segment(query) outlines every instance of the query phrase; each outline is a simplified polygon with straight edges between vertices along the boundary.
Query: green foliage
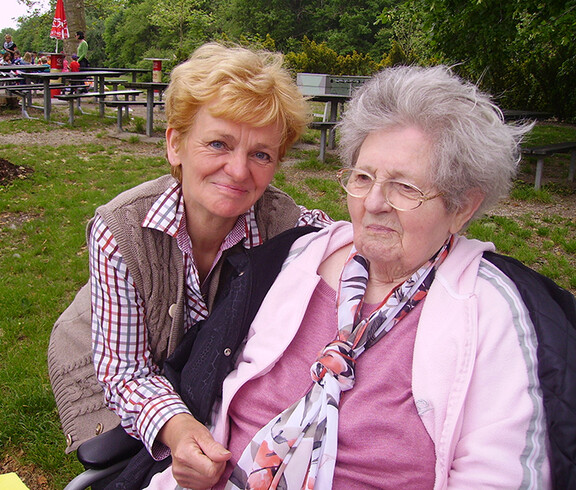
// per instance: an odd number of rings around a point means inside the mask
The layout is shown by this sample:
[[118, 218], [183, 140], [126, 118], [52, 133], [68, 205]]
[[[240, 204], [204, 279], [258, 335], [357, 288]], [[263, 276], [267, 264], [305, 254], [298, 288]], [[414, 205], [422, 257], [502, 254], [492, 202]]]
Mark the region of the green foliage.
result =
[[243, 35], [250, 37], [257, 34], [263, 37], [268, 34], [275, 39], [279, 49], [286, 53], [293, 48], [293, 41], [299, 42], [306, 35], [320, 44], [324, 42], [343, 55], [350, 54], [354, 51], [369, 54], [374, 58], [381, 58], [384, 42], [379, 36], [380, 28], [375, 22], [382, 8], [382, 0], [308, 0], [304, 2], [288, 2], [280, 0], [231, 0], [221, 2], [217, 17], [222, 21], [218, 24], [231, 38], [236, 39]]
[[[187, 57], [198, 46], [209, 39], [225, 39], [272, 48], [287, 53], [287, 60], [294, 71], [357, 75], [368, 75], [383, 67], [406, 63], [424, 65], [443, 63], [454, 67], [455, 71], [494, 95], [503, 108], [546, 111], [564, 121], [576, 121], [576, 44], [573, 40], [576, 23], [576, 5], [573, 0], [546, 2], [539, 0], [481, 0], [470, 2], [450, 0], [311, 0], [292, 2], [280, 0], [92, 0], [85, 5], [90, 59], [93, 65], [150, 67], [145, 57], [157, 57], [170, 59], [164, 65], [166, 72]], [[32, 12], [21, 19], [20, 27], [13, 33], [17, 43], [23, 50], [53, 51], [55, 42], [48, 37], [53, 15]]]
[[20, 19], [19, 29], [12, 33], [14, 41], [20, 49], [22, 54], [27, 51], [46, 52], [54, 52], [56, 40], [48, 38], [53, 20], [53, 15], [49, 13], [45, 13], [37, 16], [31, 15]]
[[301, 45], [301, 52], [297, 53], [290, 52], [286, 54], [286, 64], [296, 71], [308, 73], [324, 73], [337, 75], [336, 70], [338, 57], [337, 53], [331, 49], [324, 43], [318, 44], [314, 41], [309, 40], [305, 35]]
[[173, 40], [174, 57], [179, 61], [183, 61], [188, 58], [193, 49], [198, 46], [199, 42], [207, 38], [214, 20], [212, 14], [205, 7], [205, 2], [201, 0], [159, 0], [154, 3], [149, 20], [153, 26], [160, 28], [164, 35]]
[[377, 69], [377, 65], [369, 55], [363, 55], [356, 52], [346, 55], [339, 55], [325, 43], [317, 43], [309, 39], [305, 36], [301, 44], [299, 52], [290, 52], [285, 55], [286, 63], [294, 72], [315, 73], [323, 73], [335, 75], [368, 75], [374, 73]]
[[144, 1], [132, 4], [108, 17], [105, 24], [105, 28], [103, 36], [106, 43], [106, 52], [110, 67], [133, 66], [135, 62], [141, 61], [144, 57], [150, 46], [157, 46], [156, 41], [161, 42], [158, 38], [158, 29], [153, 27], [148, 20], [153, 10], [154, 4], [151, 0]]
[[[436, 59], [451, 65], [458, 64], [458, 70], [465, 78], [480, 82], [483, 88], [499, 97], [502, 106], [513, 109], [534, 109], [548, 111], [561, 118], [574, 118], [576, 114], [576, 95], [573, 89], [576, 72], [576, 45], [572, 42], [576, 17], [576, 10], [573, 0], [561, 0], [554, 2], [541, 2], [537, 0], [517, 0], [505, 2], [494, 0], [461, 3], [454, 0], [424, 0], [418, 3], [418, 15]], [[409, 18], [400, 18], [405, 30], [411, 26]], [[429, 52], [425, 52], [419, 59], [426, 59]]]
[[389, 52], [387, 56], [383, 59], [382, 64], [383, 67], [391, 67], [399, 65], [404, 65], [408, 64], [408, 58], [406, 54], [398, 42], [394, 40], [392, 47]]

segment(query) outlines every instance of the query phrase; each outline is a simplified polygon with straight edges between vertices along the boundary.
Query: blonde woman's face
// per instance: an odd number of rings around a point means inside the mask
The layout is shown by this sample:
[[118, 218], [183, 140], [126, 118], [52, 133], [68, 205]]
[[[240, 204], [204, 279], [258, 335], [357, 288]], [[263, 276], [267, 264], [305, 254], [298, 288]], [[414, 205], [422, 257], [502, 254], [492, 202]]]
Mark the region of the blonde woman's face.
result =
[[193, 217], [203, 217], [216, 223], [220, 220], [234, 220], [249, 209], [262, 195], [272, 179], [279, 160], [279, 150], [282, 139], [281, 129], [276, 125], [257, 127], [212, 116], [209, 111], [209, 106], [203, 106], [198, 112], [191, 129], [181, 136], [176, 130], [170, 128], [167, 132], [167, 152], [170, 165], [181, 167], [182, 178], [181, 180], [187, 215], [187, 219]]

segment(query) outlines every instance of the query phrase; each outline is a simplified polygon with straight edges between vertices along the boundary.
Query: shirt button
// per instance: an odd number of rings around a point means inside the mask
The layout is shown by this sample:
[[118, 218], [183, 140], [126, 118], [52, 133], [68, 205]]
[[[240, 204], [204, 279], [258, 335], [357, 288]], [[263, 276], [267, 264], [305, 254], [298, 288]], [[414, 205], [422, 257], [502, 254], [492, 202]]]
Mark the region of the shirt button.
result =
[[168, 312], [170, 317], [173, 318], [174, 318], [176, 311], [177, 306], [176, 304], [172, 304], [169, 308], [169, 310]]
[[230, 356], [232, 352], [230, 348], [225, 348], [223, 352], [226, 357]]

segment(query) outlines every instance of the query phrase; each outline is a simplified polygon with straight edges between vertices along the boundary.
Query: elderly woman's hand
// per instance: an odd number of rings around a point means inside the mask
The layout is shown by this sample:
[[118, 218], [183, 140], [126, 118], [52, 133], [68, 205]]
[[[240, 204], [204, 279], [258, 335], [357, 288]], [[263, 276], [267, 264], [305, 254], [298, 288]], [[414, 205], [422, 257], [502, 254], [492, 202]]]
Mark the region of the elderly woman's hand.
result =
[[160, 440], [170, 448], [172, 453], [172, 471], [175, 479], [181, 487], [200, 490], [212, 487], [219, 479], [231, 454], [226, 448], [214, 440], [209, 430], [192, 416], [187, 414], [178, 414], [170, 419], [162, 429], [159, 435]]

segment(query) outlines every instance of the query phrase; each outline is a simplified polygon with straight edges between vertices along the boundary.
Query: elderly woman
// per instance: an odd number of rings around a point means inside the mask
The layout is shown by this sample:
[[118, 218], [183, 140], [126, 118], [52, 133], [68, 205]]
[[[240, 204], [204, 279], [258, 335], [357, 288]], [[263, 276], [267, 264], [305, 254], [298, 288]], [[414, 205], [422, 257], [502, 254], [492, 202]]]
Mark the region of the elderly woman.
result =
[[[305, 129], [308, 118], [308, 106], [288, 72], [282, 66], [282, 55], [210, 43], [199, 48], [188, 60], [174, 69], [166, 94], [167, 156], [173, 173], [127, 191], [98, 209], [88, 228], [94, 366], [108, 405], [120, 417], [123, 428], [130, 434], [141, 439], [154, 458], [163, 459], [172, 452], [176, 467], [186, 476], [196, 454], [207, 453], [220, 465], [230, 456], [218, 446], [205, 447], [205, 440], [214, 445], [207, 429], [195, 419], [161, 372], [163, 363], [189, 329], [208, 316], [217, 288], [221, 259], [234, 248], [251, 248], [287, 229], [310, 224], [323, 227], [332, 221], [321, 211], [309, 211], [295, 204], [290, 197], [269, 185], [282, 158]], [[83, 357], [71, 354], [77, 318], [68, 316], [57, 324], [71, 327], [62, 335], [53, 334], [50, 351], [51, 377], [71, 449], [81, 443], [80, 430], [88, 426], [91, 435], [112, 427], [105, 410], [94, 413], [99, 399], [87, 389], [78, 397], [78, 378], [89, 376], [78, 372], [86, 364]], [[67, 378], [70, 389], [66, 391], [60, 373], [76, 372]], [[76, 300], [69, 312], [83, 312]], [[84, 417], [83, 428], [72, 425]], [[72, 411], [81, 416], [66, 420]], [[67, 365], [54, 368], [55, 362]]]
[[[340, 222], [296, 241], [283, 268], [256, 315], [236, 367], [224, 381], [222, 401], [213, 418], [213, 437], [233, 454], [215, 488], [361, 489], [372, 488], [548, 488], [551, 482], [542, 393], [537, 371], [536, 336], [528, 310], [513, 282], [484, 256], [494, 245], [464, 238], [457, 233], [508, 190], [518, 162], [518, 143], [529, 127], [508, 126], [488, 97], [444, 68], [401, 67], [381, 71], [355, 94], [341, 124], [340, 154], [347, 165], [337, 176], [347, 194], [352, 224]], [[151, 488], [175, 488], [169, 471], [153, 477]], [[181, 486], [205, 488], [197, 481], [177, 478]]]

